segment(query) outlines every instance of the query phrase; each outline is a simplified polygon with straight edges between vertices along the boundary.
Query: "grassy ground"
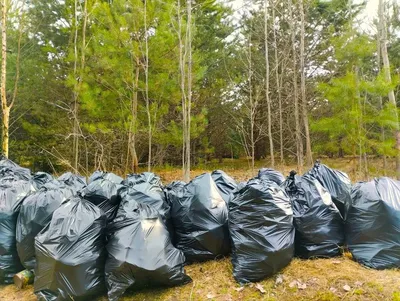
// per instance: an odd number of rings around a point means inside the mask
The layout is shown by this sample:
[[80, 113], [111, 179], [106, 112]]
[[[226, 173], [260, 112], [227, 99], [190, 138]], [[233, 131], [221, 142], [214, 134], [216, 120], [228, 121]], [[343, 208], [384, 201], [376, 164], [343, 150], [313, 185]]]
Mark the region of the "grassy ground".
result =
[[[350, 255], [346, 254], [341, 257], [330, 259], [304, 260], [294, 259], [291, 264], [278, 275], [265, 280], [256, 285], [249, 285], [242, 288], [235, 282], [232, 276], [232, 267], [229, 258], [198, 264], [194, 264], [186, 267], [187, 274], [192, 277], [193, 282], [184, 286], [166, 289], [155, 289], [129, 294], [121, 299], [121, 301], [135, 300], [142, 301], [187, 301], [211, 300], [222, 301], [240, 301], [263, 300], [267, 301], [317, 300], [321, 301], [352, 300], [400, 301], [400, 270], [378, 271], [366, 268], [352, 261]], [[201, 166], [192, 172], [192, 176], [216, 169], [222, 169], [239, 181], [247, 180], [256, 174], [256, 170], [252, 171], [245, 160], [229, 160], [222, 165], [215, 163]], [[340, 169], [348, 173], [353, 181], [369, 178], [375, 176], [384, 175], [379, 160], [373, 160], [369, 165], [368, 175], [365, 171], [359, 172], [351, 158], [342, 160], [322, 160], [329, 166]], [[32, 286], [19, 290], [14, 285], [0, 286], [0, 301], [22, 300], [31, 301], [36, 300]], [[155, 170], [162, 178], [164, 183], [181, 178], [181, 171], [173, 168]], [[276, 167], [286, 175], [296, 167], [288, 165]], [[387, 175], [394, 176], [394, 167], [391, 161]], [[257, 168], [262, 167], [264, 162], [257, 162]], [[108, 300], [103, 296], [98, 301]]]

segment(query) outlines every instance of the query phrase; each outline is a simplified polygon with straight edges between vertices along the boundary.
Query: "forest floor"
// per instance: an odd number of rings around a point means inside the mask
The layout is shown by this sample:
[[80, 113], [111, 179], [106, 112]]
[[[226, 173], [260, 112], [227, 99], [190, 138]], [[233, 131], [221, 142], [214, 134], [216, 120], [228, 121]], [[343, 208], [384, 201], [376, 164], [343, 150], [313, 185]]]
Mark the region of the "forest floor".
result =
[[[153, 289], [127, 294], [121, 301], [158, 301], [198, 301], [202, 300], [209, 301], [256, 301], [260, 300], [271, 301], [316, 300], [320, 301], [353, 300], [400, 301], [400, 270], [392, 270], [378, 271], [364, 267], [353, 261], [350, 254], [346, 253], [338, 258], [306, 260], [294, 259], [291, 264], [277, 275], [256, 284], [240, 287], [234, 280], [232, 274], [232, 267], [229, 258], [198, 264], [193, 264], [186, 267], [187, 274], [192, 278], [193, 282], [183, 286], [173, 288]], [[222, 169], [238, 181], [244, 181], [256, 175], [258, 167], [269, 166], [257, 161], [257, 169], [251, 170], [248, 166], [246, 160], [228, 160], [224, 164], [212, 163], [200, 166], [191, 172], [193, 176], [216, 169]], [[347, 172], [353, 181], [362, 180], [383, 174], [381, 162], [377, 160], [370, 160], [368, 174], [365, 170], [359, 171], [355, 166], [356, 162], [348, 158], [339, 160], [326, 159], [321, 161], [330, 166]], [[0, 301], [22, 300], [31, 301], [36, 300], [32, 285], [20, 291], [14, 285], [0, 286]], [[165, 183], [182, 178], [181, 170], [170, 168], [160, 170], [156, 168], [155, 172], [160, 175]], [[286, 176], [296, 166], [286, 165], [276, 167]], [[394, 176], [394, 163], [389, 161], [387, 175]], [[106, 297], [101, 297], [97, 301], [107, 301]]]

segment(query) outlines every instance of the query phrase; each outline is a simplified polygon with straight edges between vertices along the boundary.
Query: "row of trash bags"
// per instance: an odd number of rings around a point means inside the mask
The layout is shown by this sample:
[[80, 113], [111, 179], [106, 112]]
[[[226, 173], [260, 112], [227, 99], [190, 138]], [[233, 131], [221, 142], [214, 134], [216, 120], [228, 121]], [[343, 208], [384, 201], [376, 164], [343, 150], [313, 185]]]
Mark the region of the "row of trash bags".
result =
[[294, 256], [302, 258], [320, 258], [340, 255], [346, 246], [356, 261], [370, 267], [379, 269], [400, 267], [400, 183], [385, 177], [352, 186], [347, 175], [317, 162], [313, 168], [301, 177], [292, 171], [286, 179], [278, 170], [261, 169], [257, 177], [239, 184], [221, 170], [198, 176], [188, 183], [177, 181], [163, 187], [159, 177], [151, 173], [133, 174], [124, 179], [114, 174], [97, 171], [87, 180], [69, 172], [56, 179], [45, 173], [33, 174], [4, 158], [0, 163], [0, 283], [11, 283], [13, 275], [25, 268], [35, 272], [34, 292], [42, 300], [67, 300], [86, 299], [107, 292], [109, 300], [116, 301], [128, 290], [151, 286], [171, 286], [184, 284], [192, 281], [183, 269], [186, 264], [221, 258], [231, 254], [234, 278], [240, 283], [259, 281], [274, 274], [289, 264]]

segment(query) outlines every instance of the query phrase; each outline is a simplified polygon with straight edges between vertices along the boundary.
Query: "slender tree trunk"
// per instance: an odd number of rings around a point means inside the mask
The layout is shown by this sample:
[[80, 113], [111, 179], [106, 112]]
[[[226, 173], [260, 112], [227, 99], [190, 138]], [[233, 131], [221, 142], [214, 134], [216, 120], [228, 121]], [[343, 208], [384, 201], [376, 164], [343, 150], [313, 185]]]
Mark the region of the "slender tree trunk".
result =
[[186, 116], [187, 128], [187, 133], [185, 142], [186, 146], [186, 168], [184, 174], [185, 181], [190, 181], [191, 157], [191, 114], [192, 92], [192, 4], [191, 0], [187, 0], [187, 42], [186, 40], [188, 56], [187, 67], [187, 103], [186, 107], [187, 113], [186, 111], [187, 117]]
[[149, 52], [148, 45], [147, 12], [147, 0], [144, 0], [144, 15], [145, 37], [145, 97], [146, 107], [148, 122], [148, 141], [149, 139], [148, 146], [148, 169], [149, 173], [151, 171], [152, 159], [152, 129], [151, 112], [149, 96], [148, 74], [149, 64]]
[[7, 19], [7, 0], [2, 0], [1, 6], [2, 12], [1, 21], [2, 29], [1, 27], [2, 33], [2, 46], [1, 69], [1, 92], [2, 114], [2, 151], [4, 156], [8, 158], [9, 152], [9, 124], [10, 108], [7, 103], [7, 99], [6, 92], [7, 94], [6, 85], [6, 72], [7, 68], [6, 64], [7, 60], [7, 23], [6, 25]]
[[79, 138], [78, 121], [77, 123], [78, 117], [78, 99], [79, 95], [78, 91], [79, 87], [79, 83], [77, 78], [78, 76], [78, 18], [78, 1], [76, 0], [74, 2], [74, 22], [73, 20], [74, 28], [74, 74], [75, 82], [73, 95], [74, 99], [73, 108], [73, 116], [74, 120], [73, 131], [73, 147], [74, 169], [78, 171], [79, 151]]
[[303, 146], [301, 136], [300, 118], [298, 96], [298, 90], [297, 75], [298, 69], [297, 69], [296, 46], [295, 20], [293, 16], [293, 7], [292, 9], [293, 4], [291, 0], [289, 0], [288, 3], [289, 7], [289, 11], [290, 25], [292, 45], [293, 75], [294, 108], [295, 122], [296, 147], [297, 159], [297, 164], [299, 172], [301, 172], [303, 165]]
[[306, 143], [306, 165], [311, 166], [313, 162], [312, 155], [310, 134], [307, 108], [306, 89], [305, 63], [305, 24], [304, 7], [303, 0], [299, 0], [300, 7], [301, 27], [300, 25], [301, 30], [300, 37], [300, 58], [301, 80], [301, 84], [302, 106], [302, 116], [304, 124]]
[[250, 132], [251, 152], [251, 157], [252, 161], [251, 164], [252, 170], [254, 173], [255, 165], [255, 142], [254, 135], [255, 115], [255, 107], [252, 90], [252, 55], [251, 42], [251, 38], [250, 36], [249, 47], [249, 92], [250, 112]]
[[278, 54], [277, 40], [276, 36], [275, 19], [275, 15], [276, 3], [274, 3], [274, 6], [272, 10], [273, 28], [274, 49], [275, 67], [276, 87], [278, 96], [279, 108], [279, 123], [280, 145], [280, 161], [283, 166], [284, 162], [284, 157], [283, 136], [283, 123], [282, 102], [282, 98], [281, 83], [279, 77], [281, 76], [279, 67]]
[[354, 67], [355, 79], [356, 94], [357, 104], [356, 102], [357, 107], [358, 123], [358, 145], [359, 151], [358, 155], [359, 159], [359, 173], [360, 177], [362, 174], [362, 170], [363, 166], [362, 167], [363, 158], [363, 154], [362, 135], [363, 137], [362, 128], [362, 122], [363, 124], [362, 117], [362, 113], [361, 98], [359, 84], [359, 68], [360, 67], [356, 66]]
[[[381, 69], [381, 49], [380, 44], [379, 29], [379, 25], [378, 27], [377, 47], [377, 56], [378, 70], [380, 73]], [[382, 156], [383, 170], [383, 175], [386, 176], [387, 166], [387, 158], [385, 153], [384, 152]], [[382, 144], [385, 143], [386, 137], [385, 132], [385, 128], [382, 124], [381, 129], [381, 142]], [[383, 109], [384, 109], [382, 96], [379, 96], [379, 110], [383, 111]]]
[[[379, 0], [379, 31], [381, 52], [383, 64], [383, 68], [385, 80], [388, 84], [392, 84], [390, 69], [390, 64], [387, 49], [387, 33], [385, 17], [385, 9], [384, 5], [383, 0]], [[393, 89], [388, 92], [389, 103], [393, 106], [393, 116], [395, 120], [396, 124], [394, 128], [394, 135], [396, 142], [396, 148], [397, 152], [396, 157], [396, 171], [397, 179], [400, 179], [400, 132], [398, 115], [397, 110], [397, 106], [395, 96]]]
[[129, 138], [130, 146], [130, 153], [132, 157], [131, 160], [133, 172], [136, 173], [138, 172], [138, 161], [136, 149], [137, 115], [138, 99], [138, 89], [140, 70], [140, 65], [139, 58], [132, 58], [132, 67], [134, 70], [134, 77], [132, 85], [131, 111], [130, 140]]
[[266, 75], [265, 80], [265, 95], [267, 104], [268, 124], [268, 131], [270, 151], [271, 167], [275, 168], [274, 147], [272, 133], [272, 122], [271, 105], [271, 101], [269, 95], [270, 68], [269, 61], [268, 35], [268, 0], [264, 0], [264, 30], [265, 52]]
[[186, 158], [186, 152], [187, 130], [187, 112], [186, 87], [185, 56], [184, 51], [184, 47], [182, 33], [182, 22], [181, 5], [180, 0], [178, 0], [177, 10], [178, 26], [178, 32], [179, 54], [179, 72], [180, 78], [179, 76], [181, 94], [182, 110], [182, 130], [183, 134], [182, 145], [182, 167], [183, 177], [184, 181], [188, 181], [186, 173], [187, 169]]

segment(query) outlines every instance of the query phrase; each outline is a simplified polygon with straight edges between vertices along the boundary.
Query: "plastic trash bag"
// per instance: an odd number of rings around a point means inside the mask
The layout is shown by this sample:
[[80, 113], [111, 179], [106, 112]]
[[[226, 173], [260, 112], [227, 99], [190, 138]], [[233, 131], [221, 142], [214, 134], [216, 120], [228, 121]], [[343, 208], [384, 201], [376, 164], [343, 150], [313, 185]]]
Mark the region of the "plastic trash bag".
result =
[[112, 221], [116, 214], [121, 200], [121, 198], [118, 192], [123, 186], [112, 181], [106, 175], [108, 174], [102, 174], [106, 177], [98, 177], [81, 190], [80, 194], [87, 200], [96, 205], [103, 210], [107, 217], [108, 222]]
[[16, 247], [16, 228], [18, 215], [20, 210], [21, 204], [25, 196], [34, 191], [34, 187], [32, 182], [28, 181], [19, 180], [11, 178], [3, 179], [0, 183], [0, 283], [13, 283], [13, 275], [24, 269], [20, 262]]
[[119, 184], [123, 181], [123, 178], [118, 176], [118, 175], [112, 173], [100, 171], [95, 171], [89, 178], [88, 182], [90, 185], [90, 183], [99, 179], [106, 179], [114, 183]]
[[38, 190], [45, 184], [54, 180], [54, 177], [51, 175], [45, 172], [36, 172], [32, 177], [36, 187], [36, 190]]
[[171, 203], [174, 198], [176, 198], [178, 193], [183, 190], [186, 183], [182, 181], [174, 181], [164, 187], [164, 191], [166, 198], [167, 203], [171, 206]]
[[237, 188], [237, 184], [235, 180], [225, 173], [224, 171], [220, 170], [214, 170], [211, 175], [213, 179], [216, 184], [219, 191], [226, 203], [228, 203], [232, 195], [232, 192]]
[[284, 186], [290, 198], [294, 215], [294, 225], [296, 230], [295, 239], [295, 255], [302, 258], [325, 257], [331, 257], [341, 255], [341, 248], [344, 244], [344, 225], [342, 216], [333, 202], [329, 192], [314, 178], [308, 175], [302, 176], [297, 176], [293, 170], [285, 182]]
[[102, 210], [90, 202], [79, 197], [74, 197], [60, 206], [53, 214], [51, 221], [35, 238], [36, 261], [34, 291], [39, 300], [95, 300], [94, 296], [105, 292], [104, 272], [105, 256], [105, 239], [106, 217]]
[[132, 186], [142, 184], [150, 183], [154, 185], [162, 186], [162, 183], [160, 177], [159, 177], [153, 173], [149, 172], [144, 172], [140, 174], [129, 174], [125, 180], [124, 179], [123, 184], [126, 186]]
[[85, 177], [71, 173], [72, 172], [68, 172], [66, 173], [65, 173], [58, 178], [58, 180], [71, 187], [77, 192], [79, 191], [87, 185]]
[[12, 177], [19, 180], [24, 180], [29, 181], [31, 178], [31, 173], [29, 169], [19, 166], [19, 165], [3, 156], [1, 156], [0, 159], [0, 178], [11, 176]]
[[123, 183], [128, 186], [121, 189], [120, 192], [121, 198], [128, 200], [133, 200], [140, 203], [144, 203], [149, 205], [153, 207], [158, 210], [160, 214], [164, 217], [165, 221], [170, 220], [170, 207], [167, 202], [160, 178], [152, 173], [144, 172], [146, 173], [140, 174], [130, 175]]
[[217, 187], [210, 174], [204, 174], [197, 177], [184, 186], [182, 190], [178, 190], [176, 194], [170, 194], [171, 204], [171, 215], [174, 231], [174, 243], [177, 248], [183, 251], [188, 262], [211, 260], [221, 256], [227, 255], [230, 251], [230, 243], [228, 225], [228, 212], [226, 203], [220, 194]]
[[366, 266], [376, 269], [400, 268], [400, 182], [386, 177], [377, 178], [369, 182], [361, 182], [354, 185], [352, 189], [352, 203], [348, 212], [348, 218], [346, 224], [346, 236], [348, 248], [356, 261]]
[[276, 273], [290, 263], [294, 254], [294, 246], [295, 230], [293, 226], [293, 214], [289, 198], [283, 189], [275, 183], [271, 181], [265, 181], [257, 178], [251, 180], [243, 187], [235, 192], [229, 204], [229, 229], [232, 241], [232, 254], [233, 274], [235, 279], [240, 283], [255, 282], [259, 281]]
[[282, 185], [282, 184], [285, 180], [285, 176], [284, 178], [283, 174], [276, 170], [271, 168], [263, 168], [259, 170], [258, 174], [258, 178], [263, 178], [264, 180], [268, 180], [274, 182], [278, 185]]
[[109, 232], [111, 233], [107, 247], [108, 255], [105, 270], [109, 300], [114, 301], [118, 300], [128, 288], [138, 289], [143, 287], [150, 286], [154, 287], [161, 286], [172, 286], [184, 284], [191, 281], [190, 277], [186, 275], [183, 268], [185, 260], [184, 254], [172, 245], [166, 225], [156, 209], [146, 204], [140, 203], [133, 200], [123, 200], [121, 204], [116, 217], [110, 226]]
[[332, 197], [332, 199], [336, 206], [339, 210], [343, 218], [346, 219], [347, 213], [348, 208], [351, 202], [351, 182], [347, 174], [341, 171], [329, 168], [329, 167], [317, 161], [312, 169], [308, 173], [319, 181], [324, 188], [328, 190]]
[[53, 213], [64, 201], [73, 196], [74, 191], [55, 179], [54, 180], [45, 184], [37, 191], [29, 195], [23, 200], [17, 222], [16, 233], [17, 251], [22, 264], [27, 269], [34, 270], [36, 262], [35, 255], [35, 237], [50, 221]]

